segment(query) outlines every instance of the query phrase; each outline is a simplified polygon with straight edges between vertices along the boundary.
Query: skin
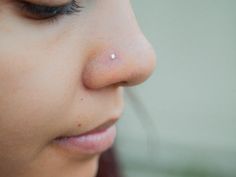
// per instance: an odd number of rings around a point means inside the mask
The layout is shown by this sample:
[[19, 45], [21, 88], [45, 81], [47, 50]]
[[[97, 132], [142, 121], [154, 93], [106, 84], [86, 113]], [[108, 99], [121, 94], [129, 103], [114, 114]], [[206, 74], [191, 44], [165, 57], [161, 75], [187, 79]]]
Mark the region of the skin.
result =
[[[17, 3], [11, 0], [0, 0], [0, 7], [0, 138], [0, 177], [9, 177], [91, 177], [95, 176], [97, 170], [99, 154], [85, 154], [81, 153], [73, 154], [63, 151], [52, 142], [57, 136], [79, 134], [92, 129], [112, 118], [117, 118], [121, 115], [123, 108], [123, 89], [127, 86], [133, 86], [141, 83], [147, 79], [153, 71], [155, 66], [155, 54], [151, 46], [145, 38], [139, 28], [128, 0], [82, 0], [81, 3], [84, 7], [81, 12], [75, 15], [62, 16], [53, 22], [38, 21], [27, 17], [16, 7]], [[52, 1], [42, 0], [31, 0], [36, 3], [42, 2], [53, 5], [68, 2], [65, 0], [56, 0]], [[113, 60], [108, 59], [111, 53], [117, 54], [117, 59]]]

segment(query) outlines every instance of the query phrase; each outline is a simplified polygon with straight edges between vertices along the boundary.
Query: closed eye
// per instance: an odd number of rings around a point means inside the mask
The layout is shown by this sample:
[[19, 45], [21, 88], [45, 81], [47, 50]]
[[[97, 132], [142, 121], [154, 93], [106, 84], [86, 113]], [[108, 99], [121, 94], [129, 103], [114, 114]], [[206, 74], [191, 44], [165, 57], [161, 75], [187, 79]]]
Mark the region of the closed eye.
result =
[[61, 5], [52, 6], [40, 4], [36, 4], [26, 1], [21, 1], [20, 4], [20, 8], [27, 17], [30, 18], [37, 20], [44, 20], [58, 17], [60, 15], [69, 15], [71, 14], [80, 12], [81, 7], [76, 0], [72, 0], [71, 2]]

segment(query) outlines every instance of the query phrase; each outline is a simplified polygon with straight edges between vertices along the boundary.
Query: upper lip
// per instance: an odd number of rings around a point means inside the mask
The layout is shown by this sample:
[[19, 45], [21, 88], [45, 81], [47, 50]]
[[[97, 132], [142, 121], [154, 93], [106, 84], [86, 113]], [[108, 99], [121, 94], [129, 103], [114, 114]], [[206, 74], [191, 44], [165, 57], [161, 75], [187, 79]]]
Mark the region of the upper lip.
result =
[[115, 124], [118, 119], [119, 118], [112, 118], [114, 119], [109, 119], [109, 120], [105, 122], [93, 129], [85, 132], [81, 134], [78, 135], [81, 136], [82, 136], [95, 133], [98, 132], [108, 129], [110, 127]]
[[92, 129], [81, 133], [80, 134], [76, 134], [61, 136], [57, 137], [56, 139], [70, 138], [73, 137], [85, 136], [86, 135], [95, 133], [106, 130], [107, 129], [113, 125], [117, 122], [119, 118], [118, 117], [116, 118], [112, 118], [103, 123]]

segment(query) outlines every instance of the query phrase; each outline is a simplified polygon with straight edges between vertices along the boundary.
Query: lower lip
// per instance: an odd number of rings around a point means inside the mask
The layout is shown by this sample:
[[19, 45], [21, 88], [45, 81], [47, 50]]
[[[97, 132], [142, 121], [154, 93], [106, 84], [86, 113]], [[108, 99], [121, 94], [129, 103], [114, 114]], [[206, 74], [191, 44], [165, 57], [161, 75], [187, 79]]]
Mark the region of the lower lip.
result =
[[100, 153], [107, 150], [108, 149], [112, 146], [116, 136], [116, 126], [114, 125], [103, 131], [98, 132], [84, 135], [78, 136], [69, 137], [57, 139], [54, 142], [64, 149], [72, 152], [76, 152], [88, 154], [95, 154]]

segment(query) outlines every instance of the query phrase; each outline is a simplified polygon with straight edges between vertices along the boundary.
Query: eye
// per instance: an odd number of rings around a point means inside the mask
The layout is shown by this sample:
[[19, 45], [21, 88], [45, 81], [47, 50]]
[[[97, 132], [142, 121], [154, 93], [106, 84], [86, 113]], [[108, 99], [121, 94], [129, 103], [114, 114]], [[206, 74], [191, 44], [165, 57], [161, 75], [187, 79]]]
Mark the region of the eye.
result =
[[24, 15], [31, 19], [40, 20], [52, 19], [57, 17], [60, 15], [69, 15], [75, 13], [80, 12], [82, 7], [80, 6], [76, 0], [72, 0], [72, 1], [66, 4], [54, 6], [45, 5], [41, 4], [36, 4], [26, 1], [21, 1], [20, 4], [20, 9], [23, 11]]

